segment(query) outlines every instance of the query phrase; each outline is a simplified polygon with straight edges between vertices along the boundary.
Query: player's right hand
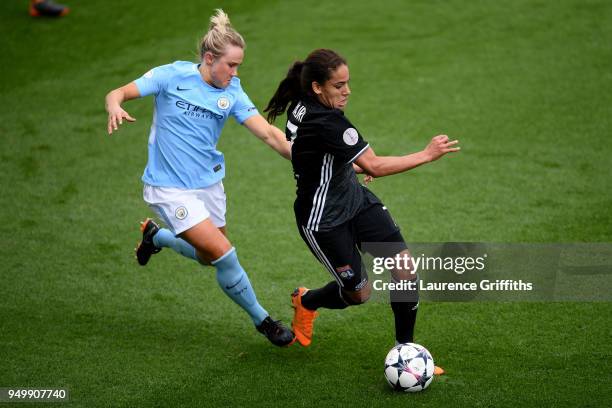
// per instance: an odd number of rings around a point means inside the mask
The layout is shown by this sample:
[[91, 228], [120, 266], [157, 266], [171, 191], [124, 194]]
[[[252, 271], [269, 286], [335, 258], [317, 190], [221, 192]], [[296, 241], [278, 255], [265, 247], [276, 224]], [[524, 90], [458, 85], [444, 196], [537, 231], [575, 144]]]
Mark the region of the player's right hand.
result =
[[118, 126], [122, 124], [124, 119], [130, 122], [136, 121], [136, 119], [132, 117], [124, 110], [119, 106], [117, 107], [108, 109], [108, 126], [107, 126], [109, 136], [114, 131], [118, 130]]
[[429, 157], [430, 161], [434, 161], [438, 159], [447, 153], [458, 152], [461, 148], [457, 146], [453, 147], [460, 142], [457, 140], [450, 141], [448, 135], [439, 135], [433, 137], [431, 141], [425, 149], [425, 151]]

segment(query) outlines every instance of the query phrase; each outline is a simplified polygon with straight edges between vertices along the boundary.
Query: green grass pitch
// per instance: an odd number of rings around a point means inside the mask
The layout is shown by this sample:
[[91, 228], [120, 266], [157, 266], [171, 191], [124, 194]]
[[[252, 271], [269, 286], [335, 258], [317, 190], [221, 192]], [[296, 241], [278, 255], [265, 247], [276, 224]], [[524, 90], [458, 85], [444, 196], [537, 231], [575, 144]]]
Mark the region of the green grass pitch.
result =
[[[383, 358], [393, 343], [391, 309], [375, 303], [339, 312], [322, 310], [311, 348], [274, 349], [254, 330], [248, 318], [220, 292], [212, 272], [165, 250], [143, 269], [132, 259], [132, 249], [139, 238], [137, 221], [151, 214], [141, 199], [141, 181], [153, 103], [151, 98], [128, 103], [124, 108], [138, 119], [110, 137], [105, 132], [104, 94], [160, 64], [195, 58], [197, 43], [214, 8], [222, 5], [248, 44], [240, 76], [251, 98], [261, 110], [291, 62], [318, 47], [336, 48], [350, 61], [352, 94], [347, 114], [379, 154], [396, 155], [422, 149], [433, 134], [446, 133], [461, 140], [462, 153], [414, 171], [374, 181], [372, 187], [394, 214], [408, 241], [612, 242], [612, 192], [610, 131], [612, 118], [612, 3], [603, 0], [419, 1], [223, 1], [68, 1], [73, 13], [59, 20], [34, 20], [27, 15], [27, 0], [0, 4], [0, 107], [0, 387], [68, 387], [73, 407], [267, 406], [402, 406], [421, 407], [556, 406], [607, 407], [612, 399], [611, 303], [423, 303], [417, 324], [417, 341], [427, 346], [448, 373], [420, 395], [393, 394], [383, 380]], [[228, 232], [264, 306], [283, 321], [290, 322], [289, 292], [297, 285], [318, 286], [330, 280], [297, 235], [292, 212], [294, 185], [290, 165], [232, 121], [221, 136], [220, 148], [227, 156]]]

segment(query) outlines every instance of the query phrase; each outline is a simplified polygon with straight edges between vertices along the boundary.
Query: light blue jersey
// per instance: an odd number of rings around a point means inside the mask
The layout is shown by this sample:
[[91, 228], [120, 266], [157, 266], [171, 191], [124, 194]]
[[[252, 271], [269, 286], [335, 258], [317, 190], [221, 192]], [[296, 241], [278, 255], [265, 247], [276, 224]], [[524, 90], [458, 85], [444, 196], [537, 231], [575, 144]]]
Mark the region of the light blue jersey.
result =
[[135, 81], [141, 96], [155, 94], [155, 107], [148, 145], [148, 161], [142, 179], [145, 183], [155, 186], [194, 189], [208, 187], [223, 179], [225, 172], [224, 156], [216, 147], [220, 134], [227, 119], [231, 115], [241, 124], [250, 117], [259, 113], [241, 87], [239, 78], [234, 77], [228, 87], [224, 89], [215, 88], [203, 80], [196, 64], [191, 62], [177, 61], [172, 64], [156, 67]]

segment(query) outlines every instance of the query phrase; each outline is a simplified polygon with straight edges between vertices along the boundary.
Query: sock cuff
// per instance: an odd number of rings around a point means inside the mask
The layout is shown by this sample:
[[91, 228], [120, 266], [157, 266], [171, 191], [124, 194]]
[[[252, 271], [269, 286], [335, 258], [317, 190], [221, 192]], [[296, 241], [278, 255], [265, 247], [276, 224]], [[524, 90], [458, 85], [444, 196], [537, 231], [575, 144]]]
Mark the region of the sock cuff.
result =
[[217, 259], [212, 261], [211, 260], [211, 264], [215, 266], [220, 263], [233, 256], [234, 257], [237, 259], [236, 251], [235, 247], [232, 247], [230, 250]]
[[158, 232], [153, 236], [152, 240], [154, 245], [158, 248], [167, 247], [176, 237], [171, 231], [165, 228], [160, 228]]

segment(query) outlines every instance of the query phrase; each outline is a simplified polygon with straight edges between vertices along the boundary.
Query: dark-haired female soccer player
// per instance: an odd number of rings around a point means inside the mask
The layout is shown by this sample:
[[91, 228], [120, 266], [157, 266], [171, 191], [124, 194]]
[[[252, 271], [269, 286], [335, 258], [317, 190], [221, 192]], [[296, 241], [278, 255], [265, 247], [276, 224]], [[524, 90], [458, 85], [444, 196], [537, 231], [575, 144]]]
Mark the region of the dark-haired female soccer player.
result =
[[224, 156], [215, 148], [223, 127], [230, 116], [288, 160], [291, 150], [283, 132], [268, 123], [259, 113], [242, 88], [236, 72], [243, 60], [245, 43], [241, 35], [231, 26], [228, 16], [220, 8], [211, 19], [209, 30], [202, 40], [200, 48], [201, 63], [182, 61], [154, 68], [135, 81], [112, 91], [106, 97], [109, 135], [125, 120], [135, 121], [121, 106], [124, 101], [155, 94], [155, 109], [148, 142], [148, 162], [142, 178], [144, 185], [143, 198], [169, 228], [161, 228], [149, 218], [142, 223], [142, 240], [136, 251], [138, 262], [145, 266], [152, 255], [167, 247], [186, 257], [215, 267], [218, 284], [230, 298], [247, 312], [258, 330], [277, 346], [289, 345], [295, 339], [290, 330], [279, 322], [271, 319], [268, 313], [258, 302], [248, 277], [238, 260], [235, 249], [225, 235], [226, 198], [222, 182], [225, 172]]
[[[348, 66], [345, 59], [332, 50], [319, 49], [314, 51], [304, 60], [293, 64], [266, 108], [269, 122], [273, 122], [276, 117], [287, 111], [286, 137], [292, 141], [292, 163], [297, 185], [297, 195], [294, 208], [300, 235], [315, 256], [328, 270], [335, 279], [319, 289], [298, 288], [292, 295], [292, 303], [295, 310], [292, 325], [297, 340], [305, 347], [311, 343], [314, 322], [319, 308], [340, 309], [367, 302], [372, 288], [361, 262], [360, 248], [362, 243], [390, 243], [385, 247], [393, 250], [385, 256], [392, 256], [400, 252], [407, 253], [407, 248], [399, 229], [385, 207], [375, 195], [357, 181], [356, 169], [374, 177], [380, 177], [400, 173], [438, 159], [447, 153], [459, 151], [456, 140], [452, 141], [445, 135], [435, 136], [423, 151], [396, 157], [378, 156], [343, 113], [350, 95]], [[398, 343], [412, 342], [418, 304], [418, 294], [406, 297], [405, 293], [391, 292], [391, 305], [395, 318], [395, 336]], [[413, 280], [417, 278], [408, 270], [392, 270], [394, 281]]]

